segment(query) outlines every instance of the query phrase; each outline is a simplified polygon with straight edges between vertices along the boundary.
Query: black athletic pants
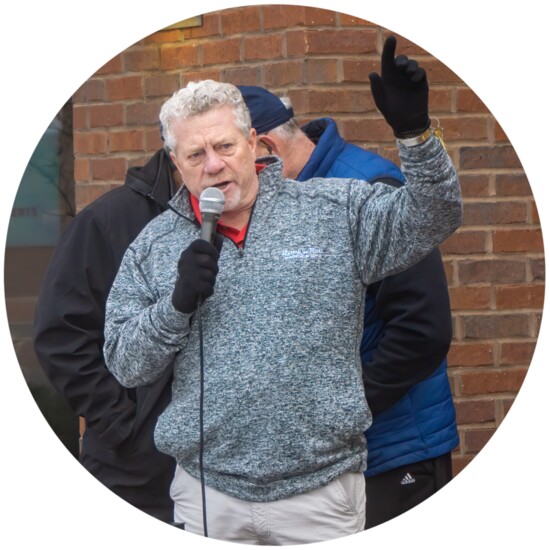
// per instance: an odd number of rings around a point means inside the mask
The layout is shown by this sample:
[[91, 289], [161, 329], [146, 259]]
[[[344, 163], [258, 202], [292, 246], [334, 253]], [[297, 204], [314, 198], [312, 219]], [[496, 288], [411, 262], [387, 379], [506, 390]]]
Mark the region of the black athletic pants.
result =
[[397, 468], [366, 479], [366, 524], [364, 528], [368, 529], [392, 519], [416, 506], [431, 496], [452, 479], [452, 473], [451, 452], [439, 457], [403, 466]]

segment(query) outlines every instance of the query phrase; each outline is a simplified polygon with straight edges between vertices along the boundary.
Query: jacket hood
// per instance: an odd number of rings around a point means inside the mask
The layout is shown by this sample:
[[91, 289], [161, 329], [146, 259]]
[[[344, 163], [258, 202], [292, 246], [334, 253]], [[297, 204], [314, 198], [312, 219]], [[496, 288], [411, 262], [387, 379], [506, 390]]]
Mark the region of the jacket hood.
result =
[[335, 121], [328, 118], [314, 120], [302, 127], [302, 131], [314, 142], [316, 146], [310, 158], [302, 170], [297, 179], [303, 181], [319, 175], [324, 175], [328, 173], [331, 167], [347, 144], [339, 134]]
[[172, 175], [172, 171], [169, 157], [164, 149], [159, 149], [145, 165], [140, 167], [131, 167], [127, 172], [125, 180], [125, 184], [136, 192], [152, 199], [158, 203], [166, 210], [168, 202], [175, 192], [175, 186]]

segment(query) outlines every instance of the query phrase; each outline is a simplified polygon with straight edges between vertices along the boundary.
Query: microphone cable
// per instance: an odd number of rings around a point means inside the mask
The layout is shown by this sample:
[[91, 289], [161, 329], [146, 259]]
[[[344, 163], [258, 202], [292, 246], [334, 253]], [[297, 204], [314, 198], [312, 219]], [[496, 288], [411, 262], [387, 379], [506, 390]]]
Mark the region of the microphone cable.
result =
[[199, 429], [200, 433], [199, 456], [199, 464], [202, 502], [203, 520], [203, 528], [204, 536], [208, 538], [207, 516], [206, 505], [206, 490], [204, 478], [204, 466], [203, 462], [204, 456], [204, 385], [205, 377], [204, 358], [203, 335], [201, 308], [202, 300], [200, 300], [197, 309], [197, 315], [199, 335], [200, 357], [200, 379], [199, 402]]

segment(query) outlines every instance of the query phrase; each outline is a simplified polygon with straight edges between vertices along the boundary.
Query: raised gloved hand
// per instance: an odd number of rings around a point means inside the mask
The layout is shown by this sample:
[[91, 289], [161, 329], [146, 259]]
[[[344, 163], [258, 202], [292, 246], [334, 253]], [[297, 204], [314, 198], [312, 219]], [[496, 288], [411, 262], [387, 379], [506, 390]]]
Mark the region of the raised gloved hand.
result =
[[200, 301], [212, 296], [218, 270], [218, 262], [223, 242], [222, 237], [216, 232], [213, 237], [214, 244], [202, 239], [195, 240], [182, 253], [178, 262], [178, 275], [172, 295], [172, 305], [180, 312], [190, 314], [196, 310]]
[[430, 127], [430, 121], [428, 110], [428, 94], [429, 90], [425, 70], [418, 66], [417, 62], [403, 55], [394, 58], [397, 41], [395, 37], [389, 36], [384, 44], [381, 60], [381, 75], [374, 72], [369, 74], [372, 94], [377, 107], [393, 130], [394, 134], [397, 138], [406, 138], [421, 134]]

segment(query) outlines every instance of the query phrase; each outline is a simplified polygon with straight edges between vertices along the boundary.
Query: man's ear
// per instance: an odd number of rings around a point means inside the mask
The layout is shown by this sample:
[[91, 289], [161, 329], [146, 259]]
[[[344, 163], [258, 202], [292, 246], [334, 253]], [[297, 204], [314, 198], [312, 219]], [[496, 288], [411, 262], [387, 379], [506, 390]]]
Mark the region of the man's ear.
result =
[[257, 137], [257, 141], [263, 145], [268, 151], [270, 155], [280, 156], [279, 154], [280, 152], [276, 140], [272, 139], [268, 134], [262, 134]]

